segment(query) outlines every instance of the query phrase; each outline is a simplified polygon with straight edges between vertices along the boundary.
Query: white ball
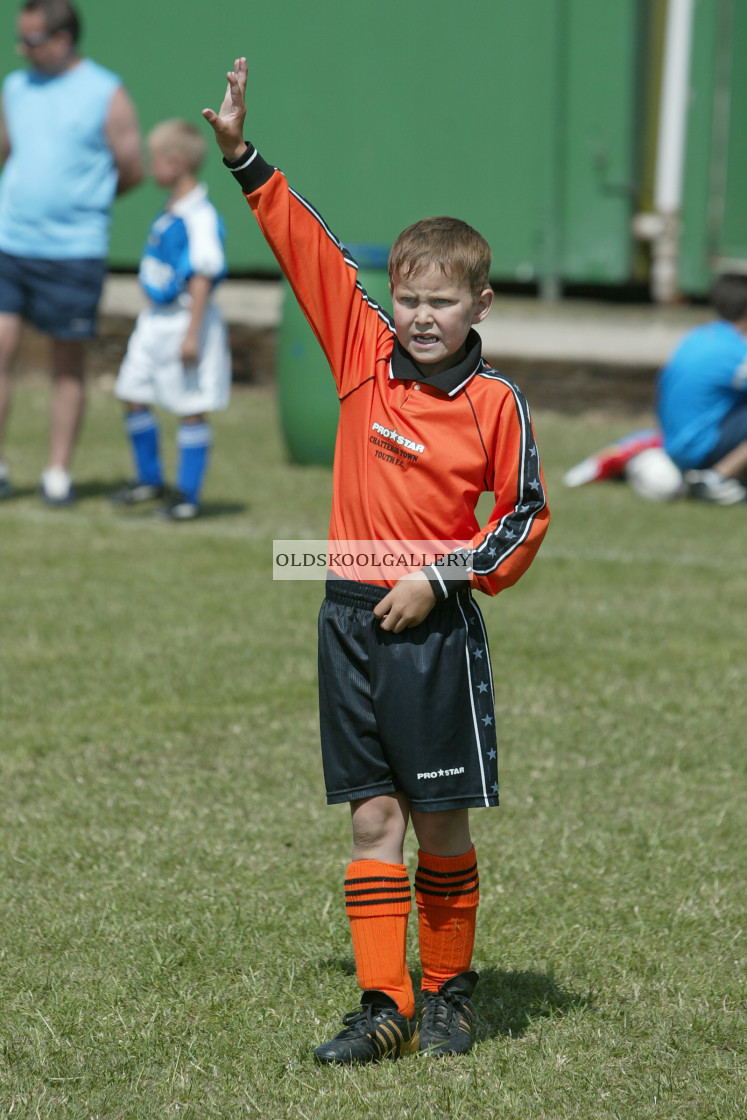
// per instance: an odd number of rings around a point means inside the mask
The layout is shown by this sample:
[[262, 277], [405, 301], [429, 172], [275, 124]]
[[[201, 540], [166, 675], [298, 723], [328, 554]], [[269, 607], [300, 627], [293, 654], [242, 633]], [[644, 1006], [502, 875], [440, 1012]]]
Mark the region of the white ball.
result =
[[682, 472], [665, 452], [660, 448], [649, 448], [634, 456], [627, 464], [625, 470], [626, 479], [636, 494], [645, 499], [653, 501], [670, 501], [685, 495], [686, 486]]

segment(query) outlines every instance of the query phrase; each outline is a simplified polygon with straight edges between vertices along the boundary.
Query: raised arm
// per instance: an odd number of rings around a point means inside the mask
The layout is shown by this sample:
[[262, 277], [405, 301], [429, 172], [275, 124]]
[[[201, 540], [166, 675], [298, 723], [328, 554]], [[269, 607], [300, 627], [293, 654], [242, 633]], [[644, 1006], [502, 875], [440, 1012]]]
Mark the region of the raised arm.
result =
[[246, 114], [245, 95], [248, 71], [246, 57], [235, 59], [234, 70], [227, 73], [228, 82], [225, 96], [217, 115], [212, 109], [206, 108], [201, 113], [212, 127], [219, 147], [224, 158], [228, 160], [237, 160], [247, 147], [243, 137], [243, 127]]
[[141, 182], [144, 176], [141, 148], [140, 132], [134, 103], [121, 85], [114, 93], [110, 105], [105, 128], [106, 135], [118, 173], [117, 195], [123, 194]]
[[242, 57], [235, 60], [234, 69], [228, 72], [225, 96], [218, 112], [205, 108], [202, 114], [211, 126], [225, 162], [239, 184], [280, 267], [290, 284], [300, 307], [325, 353], [341, 396], [352, 390], [370, 371], [359, 355], [379, 348], [387, 357], [391, 351], [393, 331], [388, 315], [369, 299], [358, 281], [356, 263], [313, 206], [289, 185], [284, 175], [265, 160], [243, 134], [246, 111], [247, 59]]

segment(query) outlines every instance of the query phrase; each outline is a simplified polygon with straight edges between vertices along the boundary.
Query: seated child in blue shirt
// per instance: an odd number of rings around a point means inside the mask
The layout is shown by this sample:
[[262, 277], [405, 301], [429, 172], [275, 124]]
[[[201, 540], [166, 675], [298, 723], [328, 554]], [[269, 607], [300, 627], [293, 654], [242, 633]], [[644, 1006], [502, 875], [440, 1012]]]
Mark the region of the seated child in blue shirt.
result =
[[688, 332], [659, 376], [657, 409], [666, 452], [683, 472], [691, 496], [722, 505], [730, 505], [747, 500], [747, 275], [725, 274], [716, 279], [711, 292], [711, 303], [719, 318]]

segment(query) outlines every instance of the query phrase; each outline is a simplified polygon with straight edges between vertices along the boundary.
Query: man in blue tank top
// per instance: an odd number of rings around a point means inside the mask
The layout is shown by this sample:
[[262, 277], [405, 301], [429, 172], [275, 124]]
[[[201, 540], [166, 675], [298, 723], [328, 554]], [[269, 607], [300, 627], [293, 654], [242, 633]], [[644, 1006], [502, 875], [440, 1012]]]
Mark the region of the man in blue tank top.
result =
[[115, 196], [135, 186], [143, 177], [140, 136], [134, 107], [118, 76], [78, 54], [80, 19], [70, 0], [25, 0], [17, 19], [17, 50], [28, 62], [28, 69], [12, 72], [3, 83], [0, 146], [3, 168], [0, 178], [0, 498], [13, 493], [2, 443], [11, 397], [10, 369], [18, 347], [23, 319], [50, 336], [52, 389], [48, 460], [40, 482], [41, 496], [50, 505], [67, 505], [74, 499], [69, 468], [85, 403], [84, 373], [86, 341], [92, 336], [105, 272], [111, 208]]

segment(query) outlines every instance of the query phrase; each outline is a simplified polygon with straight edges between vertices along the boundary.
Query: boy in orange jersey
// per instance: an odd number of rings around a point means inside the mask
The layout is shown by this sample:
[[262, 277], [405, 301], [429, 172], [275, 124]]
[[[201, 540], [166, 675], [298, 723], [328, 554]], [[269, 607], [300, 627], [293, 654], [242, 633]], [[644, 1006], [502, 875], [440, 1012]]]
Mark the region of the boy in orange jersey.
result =
[[[491, 250], [477, 232], [453, 218], [426, 219], [400, 234], [389, 257], [394, 321], [361, 289], [354, 261], [311, 206], [243, 139], [247, 63], [237, 58], [220, 111], [204, 110], [227, 166], [234, 174], [328, 359], [341, 402], [335, 455], [330, 541], [453, 542], [448, 555], [399, 579], [329, 578], [319, 618], [319, 676], [322, 753], [328, 802], [351, 804], [353, 849], [344, 884], [361, 998], [359, 1008], [343, 1017], [343, 1031], [314, 1051], [320, 1063], [357, 1063], [419, 1051], [432, 1055], [463, 1053], [471, 1047], [472, 995], [478, 976], [471, 968], [478, 897], [477, 863], [469, 827], [469, 808], [498, 804], [495, 721], [486, 631], [470, 590], [494, 594], [515, 582], [534, 558], [550, 517], [528, 407], [519, 389], [485, 364], [473, 325], [487, 317], [493, 297], [488, 281]], [[424, 1014], [419, 1031], [405, 949], [411, 893], [402, 844], [411, 819], [419, 845], [415, 883]], [[476, 501], [484, 490], [495, 491], [495, 508], [482, 528], [475, 518]]]

